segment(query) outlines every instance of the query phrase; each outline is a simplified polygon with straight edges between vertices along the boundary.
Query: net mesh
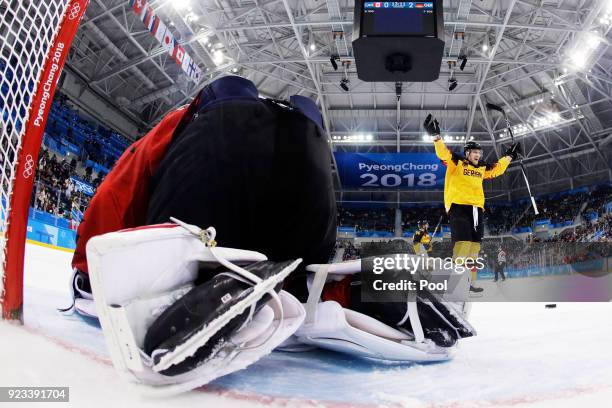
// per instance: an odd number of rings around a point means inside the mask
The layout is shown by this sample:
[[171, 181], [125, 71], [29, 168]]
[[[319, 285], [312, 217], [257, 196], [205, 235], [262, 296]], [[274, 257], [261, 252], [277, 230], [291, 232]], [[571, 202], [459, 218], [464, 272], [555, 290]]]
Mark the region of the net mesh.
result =
[[[0, 159], [1, 178], [0, 197], [0, 278], [0, 301], [3, 296], [5, 285], [6, 243], [5, 232], [10, 221], [10, 198], [12, 194], [18, 155], [33, 99], [39, 79], [68, 4], [70, 0], [0, 0]], [[14, 210], [27, 211], [27, 208]]]

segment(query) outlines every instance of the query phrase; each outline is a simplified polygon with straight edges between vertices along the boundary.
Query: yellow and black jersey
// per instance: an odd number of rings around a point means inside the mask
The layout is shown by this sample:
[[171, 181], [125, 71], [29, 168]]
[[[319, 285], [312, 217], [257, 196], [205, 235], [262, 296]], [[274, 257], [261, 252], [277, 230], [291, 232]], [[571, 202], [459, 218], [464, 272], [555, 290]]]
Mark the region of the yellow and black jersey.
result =
[[497, 177], [503, 174], [512, 160], [507, 156], [502, 157], [499, 161], [493, 164], [485, 164], [474, 166], [463, 157], [453, 153], [447, 148], [442, 140], [438, 140], [434, 142], [436, 154], [443, 162], [447, 168], [445, 176], [444, 197], [444, 202], [447, 213], [452, 204], [468, 205], [479, 207], [484, 209], [484, 199], [483, 180]]
[[427, 231], [418, 229], [415, 233], [413, 237], [413, 243], [415, 244], [422, 243], [423, 245], [427, 245], [431, 242], [431, 238]]
[[419, 229], [415, 233], [413, 237], [413, 246], [415, 254], [419, 254], [424, 253], [431, 251], [431, 236], [424, 230]]

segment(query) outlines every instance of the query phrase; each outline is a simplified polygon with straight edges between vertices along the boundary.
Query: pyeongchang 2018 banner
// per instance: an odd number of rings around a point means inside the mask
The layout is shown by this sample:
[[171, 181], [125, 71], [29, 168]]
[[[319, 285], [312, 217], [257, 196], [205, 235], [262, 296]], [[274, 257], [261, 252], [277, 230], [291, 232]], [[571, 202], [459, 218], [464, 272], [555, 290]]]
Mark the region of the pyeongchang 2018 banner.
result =
[[434, 153], [402, 153], [392, 154], [370, 153], [351, 153], [335, 152], [335, 156], [340, 177], [343, 187], [374, 188], [420, 189], [443, 188], [445, 168]]

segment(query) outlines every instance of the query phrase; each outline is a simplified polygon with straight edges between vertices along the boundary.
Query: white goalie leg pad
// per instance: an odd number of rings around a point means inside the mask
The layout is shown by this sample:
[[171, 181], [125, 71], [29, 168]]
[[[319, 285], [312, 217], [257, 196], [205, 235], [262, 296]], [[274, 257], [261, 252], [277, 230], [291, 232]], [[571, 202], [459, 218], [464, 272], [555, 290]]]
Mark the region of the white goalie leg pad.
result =
[[175, 224], [163, 224], [110, 233], [94, 237], [86, 245], [90, 282], [96, 305], [102, 296], [106, 304], [122, 304], [142, 296], [146, 297], [171, 291], [194, 281], [200, 265], [213, 267], [220, 265], [217, 256], [237, 265], [243, 265], [268, 260], [266, 256], [257, 252], [245, 250], [219, 247], [213, 248], [204, 245], [197, 235]]
[[291, 336], [301, 324], [305, 316], [304, 308], [294, 297], [283, 291], [278, 295], [273, 290], [302, 260], [295, 261], [273, 277], [253, 284], [253, 289], [247, 296], [210, 324], [171, 356], [180, 359], [192, 354], [229, 320], [243, 312], [267, 293], [273, 294], [273, 300], [266, 305], [219, 350], [205, 363], [190, 371], [176, 376], [165, 376], [155, 371], [152, 360], [142, 349], [148, 327], [164, 310], [191, 289], [199, 268], [203, 265], [214, 267], [222, 265], [236, 271], [242, 269], [238, 266], [266, 260], [265, 256], [257, 252], [208, 246], [202, 242], [203, 231], [191, 225], [188, 229], [168, 224], [108, 234], [91, 239], [87, 246], [90, 281], [98, 315], [114, 365], [122, 377], [164, 394], [181, 392], [201, 386], [219, 377], [243, 368], [256, 361]]
[[311, 324], [305, 323], [296, 333], [296, 337], [303, 343], [360, 357], [392, 361], [413, 362], [424, 362], [445, 361], [452, 357], [452, 349], [439, 347], [429, 340], [421, 342], [415, 342], [413, 336], [393, 328], [369, 316], [347, 309], [342, 308], [337, 302], [328, 301], [317, 304], [316, 319]]
[[[361, 260], [340, 263], [308, 265], [305, 270], [313, 273], [308, 277], [309, 295], [306, 307], [307, 315], [304, 324], [294, 337], [302, 343], [362, 357], [405, 362], [421, 362], [444, 361], [452, 358], [454, 347], [439, 347], [431, 340], [425, 338], [419, 317], [416, 299], [407, 301], [407, 313], [399, 324], [409, 320], [414, 333], [408, 333], [398, 330], [364, 314], [342, 307], [335, 301], [320, 302], [320, 296], [325, 282], [341, 279], [346, 276], [361, 272]], [[455, 274], [449, 278], [449, 283], [456, 283], [459, 287], [466, 285], [465, 276]], [[449, 275], [447, 271], [430, 270], [429, 273]], [[455, 309], [449, 302], [445, 302], [449, 308]]]

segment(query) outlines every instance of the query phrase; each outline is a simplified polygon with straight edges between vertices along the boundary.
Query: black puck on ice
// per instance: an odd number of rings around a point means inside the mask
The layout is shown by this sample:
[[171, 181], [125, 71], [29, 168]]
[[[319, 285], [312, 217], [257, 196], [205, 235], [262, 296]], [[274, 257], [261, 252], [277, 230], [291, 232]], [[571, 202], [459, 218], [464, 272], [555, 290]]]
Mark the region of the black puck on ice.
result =
[[547, 304], [546, 303], [545, 308], [549, 309], [553, 309], [557, 307], [557, 305], [555, 304]]

